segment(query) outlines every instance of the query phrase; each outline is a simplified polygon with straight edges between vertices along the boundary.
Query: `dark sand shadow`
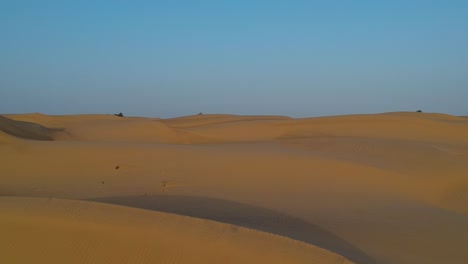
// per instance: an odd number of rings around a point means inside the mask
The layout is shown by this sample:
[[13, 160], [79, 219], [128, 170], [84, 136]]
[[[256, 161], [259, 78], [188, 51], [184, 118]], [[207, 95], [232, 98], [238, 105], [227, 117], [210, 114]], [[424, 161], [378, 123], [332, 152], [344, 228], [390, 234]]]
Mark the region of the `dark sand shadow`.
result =
[[52, 135], [59, 132], [63, 132], [65, 130], [62, 128], [48, 128], [38, 124], [31, 122], [22, 121], [18, 121], [4, 117], [5, 116], [0, 116], [0, 131], [15, 137], [32, 140], [48, 141], [52, 141], [53, 139]]
[[160, 195], [153, 196], [136, 196], [114, 197], [103, 197], [89, 200], [93, 201], [114, 204], [170, 213], [212, 220], [258, 230], [287, 237], [314, 245], [323, 248], [341, 255], [357, 263], [364, 264], [377, 263], [362, 251], [346, 241], [332, 233], [320, 227], [294, 217], [268, 209], [226, 200], [202, 197], [186, 196]]

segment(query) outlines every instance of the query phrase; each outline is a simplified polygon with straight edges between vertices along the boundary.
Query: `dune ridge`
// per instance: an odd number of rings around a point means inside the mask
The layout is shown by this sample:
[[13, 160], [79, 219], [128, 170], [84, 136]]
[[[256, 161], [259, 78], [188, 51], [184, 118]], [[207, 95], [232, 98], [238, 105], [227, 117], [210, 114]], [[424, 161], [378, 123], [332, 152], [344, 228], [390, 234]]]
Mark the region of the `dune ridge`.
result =
[[65, 140], [88, 141], [115, 141], [180, 144], [240, 143], [245, 142], [262, 142], [280, 139], [326, 137], [354, 137], [392, 139], [411, 141], [434, 142], [445, 142], [449, 140], [456, 142], [468, 143], [468, 139], [464, 130], [468, 123], [464, 118], [442, 114], [416, 113], [397, 112], [392, 113], [306, 118], [295, 119], [279, 116], [246, 116], [224, 115], [204, 115], [165, 119], [130, 117], [121, 118], [110, 115], [47, 116], [40, 114], [14, 115], [7, 115], [7, 117], [20, 121], [35, 122], [43, 126], [64, 128], [71, 136]]
[[17, 139], [17, 138], [6, 133], [2, 131], [0, 131], [0, 143], [11, 143], [16, 141]]
[[33, 261], [39, 259], [44, 262], [60, 263], [156, 263], [218, 263], [222, 262], [235, 263], [328, 263], [332, 264], [353, 263], [340, 256], [316, 247], [281, 237], [222, 223], [171, 214], [89, 202], [56, 199], [0, 197], [0, 228], [2, 235], [0, 242], [0, 253], [4, 261], [22, 263]]

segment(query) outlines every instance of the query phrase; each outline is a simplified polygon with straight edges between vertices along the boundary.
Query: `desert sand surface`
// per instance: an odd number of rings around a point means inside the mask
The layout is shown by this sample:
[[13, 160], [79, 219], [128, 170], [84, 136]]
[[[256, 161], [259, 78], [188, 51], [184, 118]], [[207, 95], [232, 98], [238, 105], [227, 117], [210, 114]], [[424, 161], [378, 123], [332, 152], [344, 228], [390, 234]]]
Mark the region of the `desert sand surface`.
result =
[[41, 262], [52, 263], [342, 263], [468, 263], [468, 119], [444, 114], [396, 112], [370, 115], [354, 115], [296, 119], [282, 116], [199, 115], [168, 119], [98, 115], [51, 116], [40, 114], [3, 115], [0, 120], [0, 234], [0, 254], [15, 263]]
[[290, 239], [226, 224], [184, 216], [85, 201], [77, 201], [46, 198], [34, 198], [2, 197], [0, 201], [2, 237], [0, 241], [0, 252], [5, 263], [36, 263], [40, 260], [49, 263], [350, 263], [342, 257], [320, 248]]

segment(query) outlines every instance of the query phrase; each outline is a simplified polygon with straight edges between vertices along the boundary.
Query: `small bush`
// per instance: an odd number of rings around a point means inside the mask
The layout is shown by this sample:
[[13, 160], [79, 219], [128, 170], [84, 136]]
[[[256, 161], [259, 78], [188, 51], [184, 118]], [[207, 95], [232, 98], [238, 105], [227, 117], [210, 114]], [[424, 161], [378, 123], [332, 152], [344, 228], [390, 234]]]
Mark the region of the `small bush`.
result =
[[415, 112], [422, 113], [422, 110], [418, 110]]
[[118, 114], [113, 114], [116, 116], [120, 117], [124, 117], [124, 116], [121, 112]]

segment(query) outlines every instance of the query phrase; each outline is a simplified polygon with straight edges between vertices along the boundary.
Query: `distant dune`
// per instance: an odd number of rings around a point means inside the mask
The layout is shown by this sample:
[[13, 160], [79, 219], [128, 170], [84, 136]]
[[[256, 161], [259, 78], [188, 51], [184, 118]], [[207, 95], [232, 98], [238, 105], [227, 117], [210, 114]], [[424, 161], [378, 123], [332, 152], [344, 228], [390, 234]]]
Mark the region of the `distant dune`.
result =
[[[0, 232], [5, 235], [0, 237], [0, 254], [12, 260], [20, 259], [24, 262], [41, 259], [53, 263], [155, 263], [336, 263], [389, 264], [437, 263], [466, 264], [468, 258], [468, 119], [444, 114], [396, 112], [368, 115], [355, 115], [297, 119], [281, 116], [200, 115], [167, 119], [94, 115], [49, 116], [41, 114], [7, 115], [0, 117], [0, 206]], [[51, 250], [58, 247], [63, 249], [60, 254]]]

